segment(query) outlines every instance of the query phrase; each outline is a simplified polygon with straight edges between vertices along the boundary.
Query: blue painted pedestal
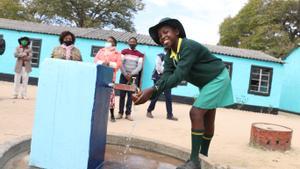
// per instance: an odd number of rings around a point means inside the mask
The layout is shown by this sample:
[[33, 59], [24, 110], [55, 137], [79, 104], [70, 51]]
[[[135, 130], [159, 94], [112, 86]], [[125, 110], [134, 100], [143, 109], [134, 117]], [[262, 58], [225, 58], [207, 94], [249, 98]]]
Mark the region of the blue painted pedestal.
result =
[[39, 80], [37, 101], [31, 147], [30, 160], [30, 165], [37, 167], [49, 169], [96, 169], [104, 160], [109, 102], [110, 94], [112, 89], [107, 86], [112, 80], [113, 70], [107, 67], [90, 63], [84, 63], [80, 62], [55, 59], [46, 59], [42, 65]]

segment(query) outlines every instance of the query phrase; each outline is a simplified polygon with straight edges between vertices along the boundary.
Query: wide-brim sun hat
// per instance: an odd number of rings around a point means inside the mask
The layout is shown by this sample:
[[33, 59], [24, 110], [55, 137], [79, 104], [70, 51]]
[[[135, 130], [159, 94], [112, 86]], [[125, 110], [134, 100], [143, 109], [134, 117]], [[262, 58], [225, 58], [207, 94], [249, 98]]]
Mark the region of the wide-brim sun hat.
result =
[[27, 44], [30, 44], [30, 38], [26, 37], [22, 37], [18, 39], [18, 42], [21, 46], [21, 41], [24, 40], [25, 40], [29, 43]]
[[180, 21], [176, 19], [170, 18], [167, 17], [160, 20], [159, 23], [154, 26], [149, 28], [149, 33], [154, 42], [160, 45], [161, 45], [160, 41], [159, 40], [158, 31], [162, 26], [166, 26], [166, 25], [170, 26], [179, 30], [179, 37], [181, 38], [185, 38], [186, 36], [186, 34], [183, 26]]

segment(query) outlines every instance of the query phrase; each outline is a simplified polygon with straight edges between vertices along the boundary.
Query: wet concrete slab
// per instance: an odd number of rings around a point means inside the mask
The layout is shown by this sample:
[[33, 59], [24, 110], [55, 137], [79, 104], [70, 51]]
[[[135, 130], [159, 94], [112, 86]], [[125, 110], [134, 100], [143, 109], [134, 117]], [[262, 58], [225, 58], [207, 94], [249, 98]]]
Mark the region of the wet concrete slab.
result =
[[[140, 168], [147, 169], [175, 169], [178, 165], [182, 163], [182, 161], [165, 155], [160, 154], [139, 149], [114, 145], [107, 145], [106, 148], [105, 161], [103, 164], [101, 169], [142, 169]], [[28, 166], [29, 155], [29, 151], [21, 153], [12, 159], [5, 165], [3, 169], [36, 169], [38, 168]]]

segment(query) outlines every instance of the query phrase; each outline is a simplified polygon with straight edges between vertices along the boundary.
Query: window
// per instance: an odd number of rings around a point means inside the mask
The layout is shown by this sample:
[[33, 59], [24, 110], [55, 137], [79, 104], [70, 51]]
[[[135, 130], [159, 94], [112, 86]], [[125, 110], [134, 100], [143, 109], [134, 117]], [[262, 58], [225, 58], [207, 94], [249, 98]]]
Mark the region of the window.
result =
[[228, 70], [229, 71], [230, 79], [232, 76], [232, 72], [233, 68], [232, 70], [233, 63], [231, 62], [223, 62]]
[[102, 48], [105, 48], [102, 46], [92, 46], [91, 51], [91, 57], [95, 57], [98, 51]]
[[31, 41], [30, 46], [32, 50], [32, 66], [35, 67], [39, 67], [40, 54], [41, 50], [41, 46], [42, 40], [40, 39], [30, 39]]
[[248, 93], [259, 95], [268, 96], [270, 95], [271, 86], [273, 69], [271, 68], [265, 67], [253, 66], [252, 65], [251, 70], [250, 80]]
[[179, 86], [187, 86], [187, 81], [184, 80], [180, 82], [182, 83], [179, 84]]

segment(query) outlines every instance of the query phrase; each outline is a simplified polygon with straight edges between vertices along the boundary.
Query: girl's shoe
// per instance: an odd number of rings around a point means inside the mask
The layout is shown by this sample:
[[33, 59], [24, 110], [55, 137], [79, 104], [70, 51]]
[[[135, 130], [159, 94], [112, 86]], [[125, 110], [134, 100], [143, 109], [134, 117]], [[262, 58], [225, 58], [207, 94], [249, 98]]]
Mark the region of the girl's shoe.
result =
[[191, 160], [186, 161], [183, 165], [182, 165], [176, 168], [177, 169], [201, 169], [201, 167], [200, 162], [195, 162]]

